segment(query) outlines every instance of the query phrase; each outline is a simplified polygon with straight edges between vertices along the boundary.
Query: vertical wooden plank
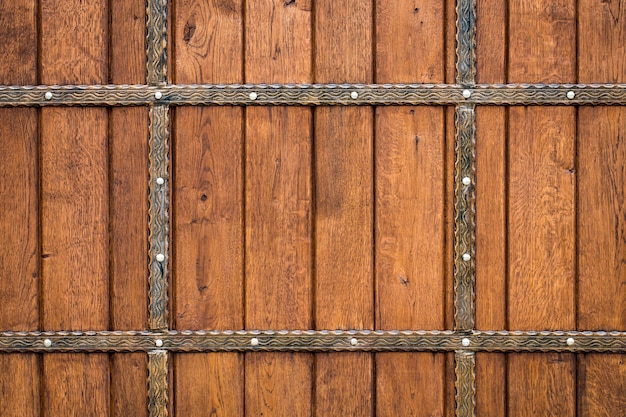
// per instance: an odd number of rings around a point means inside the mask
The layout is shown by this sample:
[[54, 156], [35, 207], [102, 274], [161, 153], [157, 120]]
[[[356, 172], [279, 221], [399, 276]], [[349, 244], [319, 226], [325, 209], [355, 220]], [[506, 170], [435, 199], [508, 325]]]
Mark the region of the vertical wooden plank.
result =
[[[270, 107], [249, 107], [246, 113], [246, 329], [309, 329], [313, 327], [312, 312], [312, 190], [311, 182], [312, 138], [312, 110], [306, 108]], [[311, 2], [299, 0], [288, 2], [280, 0], [270, 0], [261, 2], [246, 2], [245, 18], [246, 38], [245, 62], [247, 83], [303, 83], [312, 81], [311, 42]], [[312, 416], [311, 402], [313, 357], [309, 354], [255, 353], [246, 355], [246, 415], [299, 416]]]
[[[514, 107], [510, 109], [509, 166], [509, 273], [508, 311], [510, 329], [575, 329], [575, 286], [575, 108]], [[576, 82], [575, 63], [575, 2], [571, 0], [548, 1], [534, 0], [526, 2], [509, 1], [509, 82]], [[575, 357], [569, 354], [538, 353], [525, 355], [513, 354], [508, 359], [509, 380], [516, 381], [508, 387], [509, 402], [508, 409], [509, 415], [547, 414], [569, 416], [575, 414]]]
[[[373, 299], [373, 140], [372, 136], [373, 112], [371, 108], [346, 108], [335, 107], [315, 109], [315, 132], [316, 238], [315, 315], [317, 329], [351, 328], [355, 329], [374, 328]], [[315, 81], [323, 83], [366, 83], [373, 81], [372, 48], [372, 2], [368, 0], [345, 2], [322, 0], [315, 2]], [[373, 359], [370, 353], [330, 354], [318, 354], [316, 362], [316, 414], [328, 416], [369, 416], [373, 414]]]
[[[507, 274], [506, 253], [507, 248], [506, 223], [507, 197], [506, 193], [507, 153], [506, 108], [482, 106], [477, 108], [476, 157], [477, 170], [476, 191], [476, 321], [477, 329], [506, 329], [506, 278]], [[496, 0], [477, 0], [477, 83], [506, 83], [507, 45], [507, 3]], [[476, 414], [482, 416], [506, 416], [506, 358], [504, 354], [490, 353], [476, 353]]]
[[[377, 107], [376, 112], [375, 160], [376, 172], [376, 239], [376, 328], [381, 329], [444, 329], [444, 282], [445, 222], [444, 178], [445, 170], [444, 109], [417, 107]], [[394, 0], [376, 3], [376, 83], [444, 83], [444, 3]], [[376, 415], [442, 415], [444, 407], [444, 355], [425, 353], [376, 353]], [[416, 60], [416, 51], [420, 51], [420, 59]], [[425, 238], [431, 243], [422, 245]], [[427, 387], [420, 382], [427, 380]]]
[[[579, 287], [578, 325], [580, 330], [624, 330], [626, 325], [626, 252], [626, 147], [624, 143], [626, 111], [623, 107], [580, 107], [579, 112], [579, 193], [578, 197], [579, 209], [578, 237]], [[580, 0], [579, 5], [579, 26], [578, 73], [580, 83], [622, 83], [626, 81], [626, 48], [623, 41], [626, 28], [626, 2], [599, 2]], [[578, 382], [579, 416], [607, 416], [618, 415], [626, 410], [626, 355], [585, 354], [579, 356]]]
[[[3, 249], [0, 253], [0, 292], [2, 299], [0, 306], [0, 329], [18, 331], [39, 329], [39, 235], [38, 164], [37, 111], [33, 109], [0, 109], [0, 176], [0, 209], [3, 214], [3, 220], [0, 224], [0, 243]], [[36, 59], [37, 55], [36, 4], [34, 0], [0, 2], [0, 42], [3, 46], [3, 58], [0, 64], [0, 84], [28, 85], [37, 83]], [[33, 354], [0, 355], [0, 408], [6, 417], [35, 417], [40, 415], [40, 385], [38, 369], [39, 359]]]
[[[173, 213], [173, 278], [175, 327], [182, 329], [243, 329], [243, 250], [242, 149], [243, 129], [241, 108], [228, 107], [212, 108], [179, 107], [174, 114], [173, 145]], [[216, 1], [183, 0], [176, 2], [173, 13], [174, 68], [169, 72], [177, 83], [242, 83], [243, 64], [242, 1]], [[205, 354], [182, 354], [174, 356], [174, 415], [203, 415], [209, 410], [219, 415], [241, 417], [244, 413], [243, 357], [235, 353], [209, 353]]]
[[[109, 325], [108, 278], [108, 232], [107, 113], [105, 109], [86, 108], [68, 109], [48, 108], [41, 111], [42, 262], [42, 327], [47, 330], [106, 330]], [[41, 4], [42, 45], [41, 56], [41, 82], [45, 84], [102, 84], [108, 82], [107, 59], [107, 3], [103, 1], [91, 2], [53, 0]], [[109, 375], [108, 354], [68, 354], [48, 356], [43, 358], [44, 406], [49, 415], [101, 416], [109, 413]]]
[[[148, 116], [146, 108], [123, 107], [110, 110], [110, 208], [111, 288], [111, 328], [115, 330], [147, 329], [147, 276], [146, 255], [148, 250], [146, 226], [147, 212], [147, 185], [146, 180], [147, 160]], [[146, 60], [145, 37], [146, 7], [142, 2], [118, 1], [112, 2], [110, 26], [110, 81], [115, 84], [137, 84], [146, 82]], [[111, 354], [111, 416], [148, 416], [146, 401], [147, 356], [143, 353]]]

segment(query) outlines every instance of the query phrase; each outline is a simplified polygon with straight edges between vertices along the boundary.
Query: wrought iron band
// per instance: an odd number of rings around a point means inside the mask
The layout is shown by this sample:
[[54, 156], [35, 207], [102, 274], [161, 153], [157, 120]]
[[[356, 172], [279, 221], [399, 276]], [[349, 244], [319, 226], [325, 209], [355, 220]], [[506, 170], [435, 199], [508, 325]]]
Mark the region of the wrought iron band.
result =
[[370, 351], [377, 352], [429, 351], [438, 352], [456, 351], [507, 352], [579, 352], [626, 353], [626, 332], [565, 332], [477, 331], [471, 332], [439, 331], [335, 331], [152, 331], [52, 332], [0, 332], [0, 353], [21, 352], [123, 352], [163, 350], [175, 352], [265, 351], [312, 352]]
[[473, 85], [475, 81], [476, 65], [475, 37], [476, 5], [475, 0], [457, 0], [456, 5], [456, 82], [465, 86]]
[[147, 20], [146, 24], [147, 30], [146, 48], [147, 60], [147, 83], [151, 85], [161, 85], [166, 83], [167, 79], [167, 0], [147, 0]]
[[479, 84], [466, 88], [456, 84], [440, 85], [419, 84], [403, 85], [349, 85], [317, 84], [313, 85], [164, 85], [160, 86], [138, 85], [44, 86], [0, 86], [0, 107], [33, 106], [125, 106], [160, 104], [183, 105], [225, 105], [248, 106], [279, 105], [309, 106], [344, 105], [461, 105], [465, 104], [490, 105], [626, 105], [626, 85], [544, 84], [521, 84], [517, 85]]
[[168, 415], [168, 365], [168, 355], [166, 351], [162, 350], [157, 350], [148, 353], [149, 360], [148, 363], [149, 370], [148, 387], [148, 404], [150, 417], [167, 417]]
[[473, 352], [463, 351], [457, 351], [455, 355], [455, 371], [456, 379], [455, 381], [456, 417], [475, 417], [476, 394], [475, 355]]
[[168, 143], [169, 107], [162, 105], [150, 107], [149, 170], [149, 275], [149, 327], [154, 330], [168, 328], [168, 303], [169, 217], [168, 209], [169, 205], [169, 147]]

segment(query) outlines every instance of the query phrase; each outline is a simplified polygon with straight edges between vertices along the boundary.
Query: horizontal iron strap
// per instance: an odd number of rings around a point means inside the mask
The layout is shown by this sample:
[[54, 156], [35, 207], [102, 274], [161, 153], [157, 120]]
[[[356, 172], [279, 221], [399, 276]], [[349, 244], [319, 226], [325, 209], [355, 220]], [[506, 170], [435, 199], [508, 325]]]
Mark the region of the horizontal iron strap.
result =
[[162, 332], [136, 331], [116, 332], [105, 331], [101, 332], [56, 332], [0, 333], [0, 353], [15, 352], [81, 352], [100, 351], [115, 352], [148, 351], [159, 349], [178, 352], [225, 351], [298, 351], [317, 352], [340, 351], [452, 351], [460, 349], [470, 351], [551, 351], [574, 352], [613, 352], [626, 353], [626, 332], [540, 332], [474, 331], [470, 333], [449, 331], [235, 331], [168, 331]]
[[455, 84], [433, 85], [429, 84], [359, 85], [316, 84], [312, 85], [167, 85], [158, 87], [143, 85], [38, 86], [0, 86], [0, 107], [29, 106], [118, 106], [158, 104], [185, 105], [230, 105], [245, 106], [278, 105], [313, 106], [330, 105], [445, 105], [468, 104], [493, 105], [626, 105], [626, 84], [603, 84], [585, 85], [553, 84], [549, 85], [533, 84], [500, 85], [496, 84], [477, 84], [468, 89]]

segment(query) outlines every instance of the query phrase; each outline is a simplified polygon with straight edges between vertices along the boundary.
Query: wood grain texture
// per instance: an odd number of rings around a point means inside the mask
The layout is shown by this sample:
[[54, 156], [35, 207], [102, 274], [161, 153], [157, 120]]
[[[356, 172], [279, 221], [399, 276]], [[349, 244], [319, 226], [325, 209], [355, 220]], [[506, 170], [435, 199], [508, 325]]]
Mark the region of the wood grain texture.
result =
[[[626, 328], [626, 190], [626, 147], [624, 142], [626, 117], [626, 110], [622, 108], [594, 107], [580, 107], [578, 115], [578, 164], [579, 174], [578, 272], [579, 286], [578, 325], [580, 330], [609, 330]], [[623, 83], [626, 79], [626, 48], [623, 41], [626, 30], [626, 3], [583, 0], [579, 2], [578, 71], [579, 82], [598, 82]], [[626, 415], [626, 355], [609, 355], [579, 354], [578, 375], [579, 416], [603, 416]]]
[[[110, 234], [109, 243], [111, 250], [110, 268], [111, 328], [115, 330], [147, 329], [147, 273], [146, 256], [148, 249], [146, 226], [147, 212], [147, 184], [146, 180], [147, 160], [148, 116], [146, 108], [112, 108], [110, 112], [109, 163]], [[113, 1], [110, 22], [110, 82], [117, 84], [137, 84], [146, 82], [145, 24], [146, 20], [145, 5], [139, 2], [123, 1]], [[146, 390], [147, 368], [147, 355], [140, 353], [110, 355], [111, 407], [112, 416], [129, 416], [148, 417]]]
[[[211, 108], [180, 107], [174, 112], [173, 147], [173, 273], [175, 327], [181, 329], [244, 329], [243, 298], [244, 243], [243, 216], [243, 110], [235, 107]], [[176, 3], [173, 9], [173, 43], [170, 75], [177, 83], [243, 83], [243, 4], [241, 0], [221, 1], [182, 0]], [[174, 355], [173, 411], [175, 415], [202, 415], [209, 411], [218, 415], [243, 416], [244, 370], [243, 355], [227, 353]]]

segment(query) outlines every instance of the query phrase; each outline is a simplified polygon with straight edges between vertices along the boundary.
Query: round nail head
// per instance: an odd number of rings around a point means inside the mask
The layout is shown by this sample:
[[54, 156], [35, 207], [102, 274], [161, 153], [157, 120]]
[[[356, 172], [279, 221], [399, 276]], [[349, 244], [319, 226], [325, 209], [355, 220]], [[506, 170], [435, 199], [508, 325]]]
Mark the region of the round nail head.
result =
[[252, 346], [258, 346], [259, 344], [259, 342], [258, 338], [252, 338], [250, 342]]
[[156, 341], [155, 339], [155, 345], [158, 347], [162, 347], [163, 345], [163, 341], [161, 339], [157, 339]]
[[252, 100], [256, 100], [258, 96], [257, 93], [253, 92], [252, 91], [249, 95], [249, 98]]
[[471, 260], [471, 255], [467, 253], [463, 254], [462, 257], [463, 261], [467, 262]]
[[165, 256], [162, 254], [157, 254], [156, 256], [156, 260], [159, 262], [163, 262], [165, 260]]
[[573, 346], [575, 344], [575, 340], [571, 337], [567, 339], [566, 342], [568, 346]]
[[51, 100], [53, 96], [54, 95], [50, 92], [46, 92], [44, 96], [46, 100]]
[[358, 344], [358, 340], [356, 338], [352, 338], [350, 341], [350, 344], [353, 346], [357, 346]]
[[47, 347], [51, 347], [52, 343], [53, 342], [49, 339], [45, 339], [44, 342], [44, 346]]
[[466, 338], [463, 338], [462, 340], [462, 344], [464, 347], [468, 347], [470, 344], [470, 339]]
[[155, 99], [160, 100], [162, 97], [162, 93], [160, 91], [156, 91], [158, 92], [155, 92], [154, 97], [155, 95]]
[[471, 93], [472, 94], [470, 90], [464, 90], [462, 94], [465, 99], [466, 97], [466, 99], [471, 97]]
[[570, 100], [575, 98], [575, 93], [572, 91], [568, 91], [567, 94], [567, 98], [570, 99]]
[[159, 185], [163, 185], [165, 182], [165, 180], [161, 177], [160, 177], [156, 179], [156, 183]]
[[352, 99], [357, 99], [358, 97], [358, 93], [356, 91], [352, 91], [350, 95]]
[[467, 186], [471, 184], [471, 180], [470, 177], [465, 177], [462, 179], [462, 183]]

